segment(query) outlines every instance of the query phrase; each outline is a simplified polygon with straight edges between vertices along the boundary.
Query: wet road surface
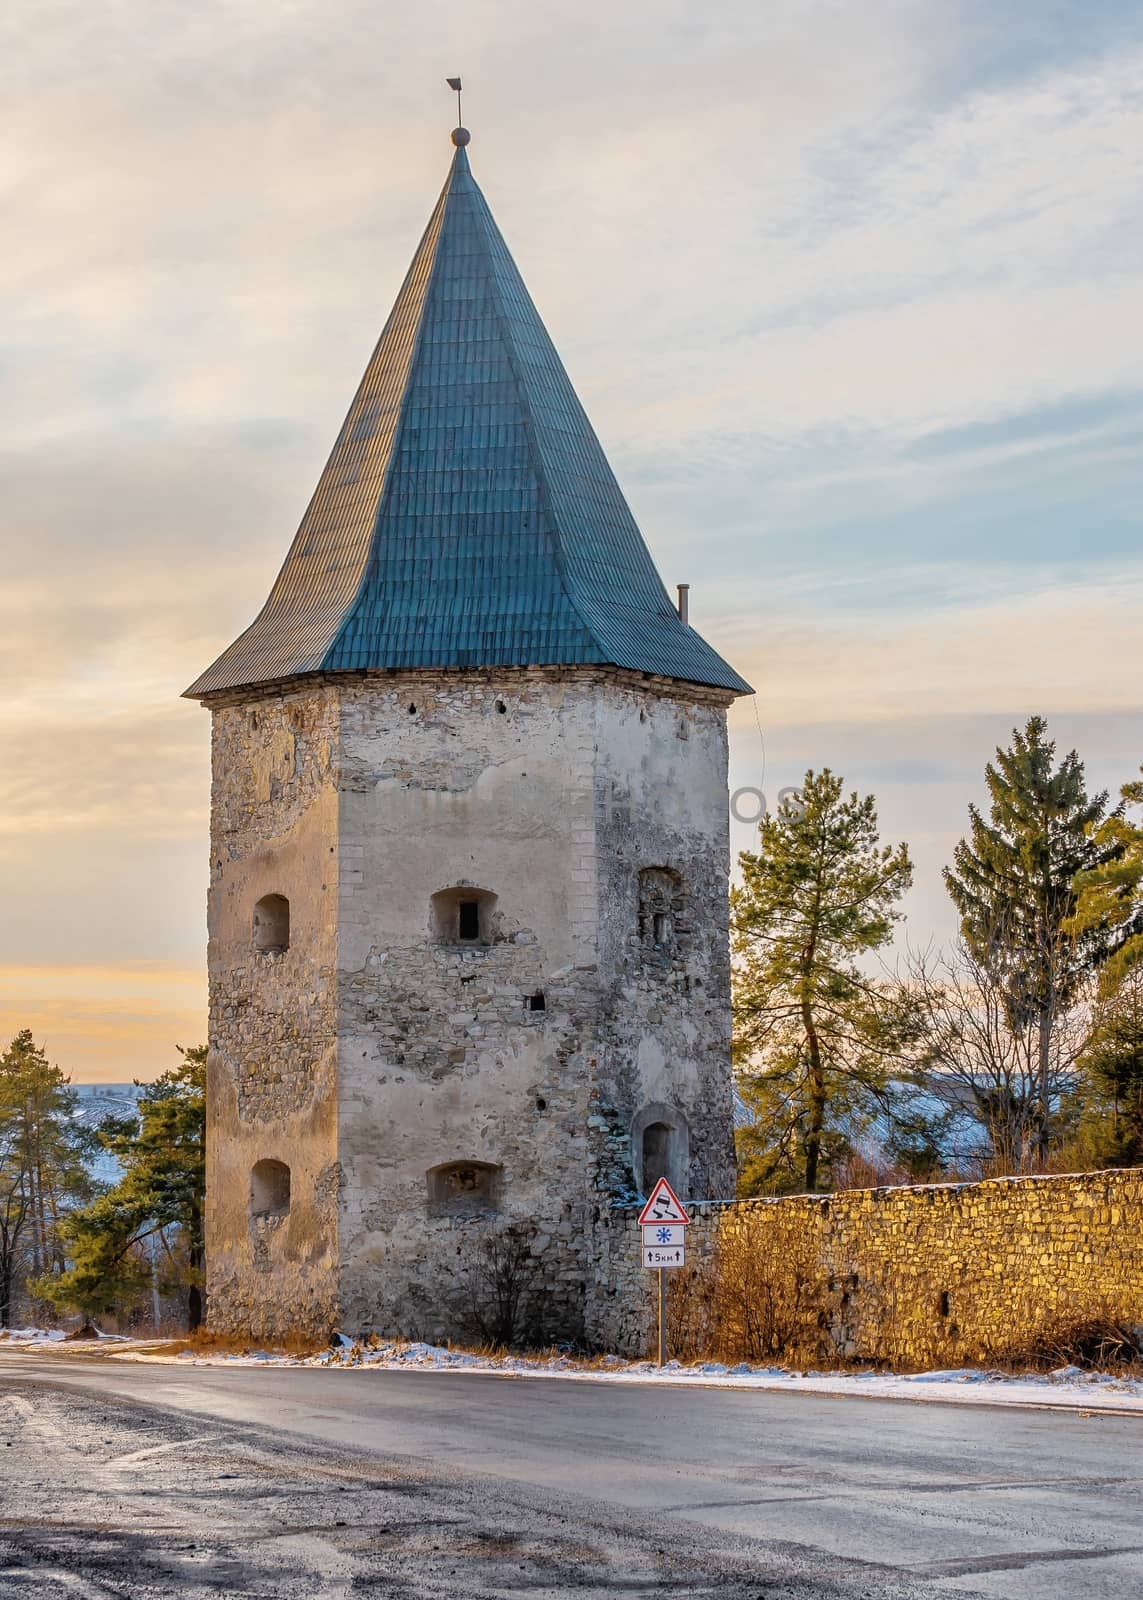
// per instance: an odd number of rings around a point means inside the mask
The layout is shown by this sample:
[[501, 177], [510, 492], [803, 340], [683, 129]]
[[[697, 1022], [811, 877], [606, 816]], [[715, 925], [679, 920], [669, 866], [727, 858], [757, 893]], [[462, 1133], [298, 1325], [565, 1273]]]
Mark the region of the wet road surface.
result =
[[90, 1596], [392, 1596], [707, 1595], [746, 1600], [906, 1600], [958, 1596], [1085, 1600], [1143, 1595], [1143, 1420], [1121, 1417], [774, 1394], [459, 1374], [145, 1364], [13, 1351], [0, 1354], [0, 1596]]

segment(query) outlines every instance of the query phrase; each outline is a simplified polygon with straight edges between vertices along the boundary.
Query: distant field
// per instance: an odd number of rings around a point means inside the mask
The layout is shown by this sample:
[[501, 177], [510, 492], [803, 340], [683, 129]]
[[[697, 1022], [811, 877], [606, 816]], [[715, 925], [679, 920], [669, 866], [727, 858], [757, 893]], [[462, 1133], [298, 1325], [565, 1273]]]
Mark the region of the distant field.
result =
[[[78, 1084], [73, 1087], [78, 1098], [76, 1122], [93, 1129], [107, 1116], [123, 1117], [134, 1113], [141, 1088], [132, 1082], [116, 1083]], [[102, 1182], [115, 1183], [119, 1177], [121, 1170], [118, 1162], [108, 1152], [100, 1151], [92, 1159], [89, 1164], [92, 1175]]]

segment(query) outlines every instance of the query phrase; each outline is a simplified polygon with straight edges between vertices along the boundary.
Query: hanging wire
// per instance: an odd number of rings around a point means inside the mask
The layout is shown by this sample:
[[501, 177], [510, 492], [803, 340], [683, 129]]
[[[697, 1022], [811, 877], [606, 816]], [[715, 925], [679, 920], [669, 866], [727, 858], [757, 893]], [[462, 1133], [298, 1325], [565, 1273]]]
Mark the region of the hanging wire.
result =
[[765, 739], [760, 720], [758, 708], [758, 698], [756, 694], [752, 699], [752, 703], [761, 749], [761, 776], [759, 784], [759, 788], [764, 795], [767, 760]]

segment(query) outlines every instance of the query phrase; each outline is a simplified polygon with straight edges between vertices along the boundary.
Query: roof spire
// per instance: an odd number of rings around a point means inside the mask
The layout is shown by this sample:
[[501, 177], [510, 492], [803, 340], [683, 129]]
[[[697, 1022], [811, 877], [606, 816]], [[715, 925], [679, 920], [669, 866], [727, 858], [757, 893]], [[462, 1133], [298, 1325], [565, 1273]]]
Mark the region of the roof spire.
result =
[[200, 698], [318, 673], [486, 668], [604, 666], [744, 694], [750, 688], [677, 613], [595, 435], [469, 167], [458, 130], [449, 174], [396, 301], [271, 594], [255, 620], [187, 693]]
[[446, 79], [447, 86], [456, 93], [458, 110], [457, 120], [458, 125], [452, 133], [451, 140], [454, 146], [461, 149], [470, 142], [470, 135], [468, 131], [463, 125], [461, 106], [462, 79], [458, 76]]

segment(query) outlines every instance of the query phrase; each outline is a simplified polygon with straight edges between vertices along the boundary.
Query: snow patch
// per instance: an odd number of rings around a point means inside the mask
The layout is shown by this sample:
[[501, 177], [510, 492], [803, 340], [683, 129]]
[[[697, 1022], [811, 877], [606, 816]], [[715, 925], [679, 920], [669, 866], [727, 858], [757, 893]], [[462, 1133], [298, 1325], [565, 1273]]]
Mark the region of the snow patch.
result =
[[868, 1371], [807, 1372], [770, 1365], [668, 1362], [662, 1369], [650, 1360], [626, 1361], [612, 1354], [590, 1361], [559, 1351], [543, 1356], [477, 1354], [421, 1341], [351, 1340], [339, 1334], [331, 1348], [313, 1356], [284, 1356], [257, 1349], [242, 1354], [181, 1352], [178, 1356], [163, 1355], [154, 1347], [116, 1351], [114, 1359], [185, 1362], [196, 1365], [318, 1367], [340, 1370], [455, 1372], [536, 1379], [557, 1376], [574, 1381], [676, 1385], [809, 1394], [825, 1397], [865, 1397], [948, 1403], [1111, 1410], [1143, 1416], [1143, 1379], [1066, 1367], [1047, 1373], [1010, 1374], [995, 1370], [958, 1367], [905, 1375]]

